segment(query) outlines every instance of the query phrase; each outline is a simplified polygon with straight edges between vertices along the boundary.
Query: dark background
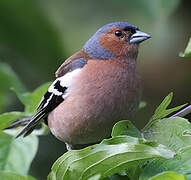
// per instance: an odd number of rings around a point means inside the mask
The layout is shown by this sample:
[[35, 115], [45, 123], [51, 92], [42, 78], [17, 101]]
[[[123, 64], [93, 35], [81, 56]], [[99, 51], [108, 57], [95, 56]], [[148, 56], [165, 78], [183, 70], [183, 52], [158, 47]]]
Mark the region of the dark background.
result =
[[[23, 90], [31, 91], [43, 83], [54, 80], [54, 73], [64, 60], [82, 47], [87, 40], [95, 33], [98, 28], [105, 24], [116, 21], [126, 21], [137, 26], [143, 31], [152, 35], [153, 38], [141, 44], [138, 60], [137, 62], [141, 73], [143, 90], [142, 100], [147, 101], [147, 106], [138, 112], [135, 118], [132, 120], [137, 127], [142, 128], [151, 116], [154, 110], [164, 97], [170, 92], [174, 92], [173, 106], [190, 102], [191, 83], [191, 58], [180, 58], [178, 55], [180, 51], [184, 50], [191, 35], [191, 24], [190, 20], [191, 14], [191, 2], [187, 0], [159, 0], [155, 1], [151, 0], [112, 0], [108, 1], [104, 0], [84, 0], [80, 1], [68, 0], [14, 0], [0, 0], [0, 62], [9, 64], [24, 85]], [[65, 145], [51, 135], [40, 137], [40, 147], [37, 155], [32, 165], [30, 174], [40, 179], [45, 179], [53, 163], [65, 150]], [[11, 83], [0, 77], [1, 84], [0, 89], [0, 112], [12, 111], [16, 110], [20, 111], [24, 108], [17, 99], [15, 95], [10, 91]]]

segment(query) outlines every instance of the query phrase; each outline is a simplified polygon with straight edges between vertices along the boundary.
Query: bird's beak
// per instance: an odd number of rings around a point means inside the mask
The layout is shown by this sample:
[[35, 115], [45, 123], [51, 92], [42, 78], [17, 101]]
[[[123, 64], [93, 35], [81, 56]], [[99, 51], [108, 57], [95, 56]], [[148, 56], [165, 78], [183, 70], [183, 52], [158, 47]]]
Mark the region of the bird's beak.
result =
[[141, 42], [146, 40], [152, 37], [151, 36], [151, 35], [148, 34], [140, 31], [138, 30], [136, 30], [136, 34], [135, 32], [130, 38], [130, 42], [129, 40], [130, 44], [135, 43], [141, 43]]

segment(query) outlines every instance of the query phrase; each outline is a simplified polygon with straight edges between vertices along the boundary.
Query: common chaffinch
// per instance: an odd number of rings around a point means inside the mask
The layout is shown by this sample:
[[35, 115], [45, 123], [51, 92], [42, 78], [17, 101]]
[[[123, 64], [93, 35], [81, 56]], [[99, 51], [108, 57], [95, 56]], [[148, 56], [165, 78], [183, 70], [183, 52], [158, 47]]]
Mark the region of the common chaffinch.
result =
[[125, 22], [115, 22], [103, 26], [87, 41], [83, 48], [65, 61], [56, 72], [56, 79], [49, 88], [42, 99], [38, 107], [36, 112], [29, 122], [18, 135], [17, 137], [30, 134], [37, 125], [43, 120], [47, 121], [47, 123], [53, 135], [67, 144], [68, 148], [75, 149], [83, 147], [89, 144], [97, 143], [110, 136], [113, 125], [117, 122], [123, 119], [131, 119], [136, 112], [140, 101], [141, 90], [140, 81], [140, 77], [136, 65], [139, 43], [151, 37], [150, 35], [140, 31], [137, 27]]

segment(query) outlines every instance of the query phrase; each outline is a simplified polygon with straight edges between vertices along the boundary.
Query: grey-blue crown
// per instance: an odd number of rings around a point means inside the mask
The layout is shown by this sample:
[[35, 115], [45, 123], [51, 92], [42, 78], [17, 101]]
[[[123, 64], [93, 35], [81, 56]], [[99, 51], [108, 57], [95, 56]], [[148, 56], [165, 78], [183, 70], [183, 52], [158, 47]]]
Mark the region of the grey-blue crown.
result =
[[122, 29], [128, 28], [132, 28], [137, 30], [138, 28], [137, 27], [126, 22], [112, 22], [114, 23], [107, 24], [100, 28], [96, 33], [96, 34], [99, 33], [107, 33], [111, 28], [118, 27]]
[[86, 43], [83, 48], [83, 49], [91, 58], [96, 59], [103, 59], [114, 58], [115, 56], [112, 52], [106, 49], [102, 48], [99, 42], [99, 41], [101, 34], [107, 33], [111, 28], [118, 27], [122, 29], [128, 28], [132, 28], [137, 30], [138, 29], [137, 27], [130, 24], [126, 22], [112, 22], [114, 23], [107, 24], [100, 28]]

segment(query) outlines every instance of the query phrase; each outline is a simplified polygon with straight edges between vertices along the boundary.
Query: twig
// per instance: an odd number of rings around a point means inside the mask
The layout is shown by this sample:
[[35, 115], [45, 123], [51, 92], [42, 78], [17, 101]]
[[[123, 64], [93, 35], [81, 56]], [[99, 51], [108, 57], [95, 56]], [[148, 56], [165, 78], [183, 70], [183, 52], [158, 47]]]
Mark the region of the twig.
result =
[[185, 108], [181, 110], [175, 114], [170, 117], [172, 118], [173, 117], [180, 116], [178, 117], [183, 117], [190, 113], [191, 113], [191, 105], [190, 105]]

